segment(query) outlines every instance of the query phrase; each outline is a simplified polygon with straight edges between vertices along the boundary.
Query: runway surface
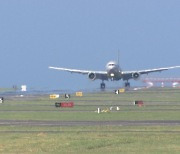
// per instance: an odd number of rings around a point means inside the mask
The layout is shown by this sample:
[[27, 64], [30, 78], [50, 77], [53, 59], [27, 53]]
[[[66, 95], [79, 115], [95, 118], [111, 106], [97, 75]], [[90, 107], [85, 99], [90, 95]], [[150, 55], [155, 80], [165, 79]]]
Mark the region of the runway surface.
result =
[[[133, 101], [128, 101], [125, 99], [120, 98], [120, 102], [118, 98], [113, 100], [114, 94], [108, 93], [111, 97], [107, 96], [104, 94], [99, 93], [99, 95], [85, 96], [82, 98], [78, 98], [74, 97], [76, 103], [76, 108], [70, 109], [68, 110], [58, 109], [54, 107], [54, 103], [52, 104], [51, 100], [49, 100], [49, 93], [36, 92], [32, 93], [28, 93], [22, 97], [17, 97], [18, 93], [12, 93], [2, 94], [6, 98], [5, 102], [2, 106], [0, 113], [7, 112], [6, 115], [9, 112], [23, 112], [21, 113], [28, 112], [94, 112], [100, 106], [103, 108], [107, 106], [121, 106], [123, 109], [119, 111], [110, 111], [113, 112], [162, 112], [173, 111], [179, 113], [180, 110], [179, 105], [180, 107], [179, 101], [174, 101], [170, 100], [164, 101], [155, 101], [145, 102], [145, 106], [141, 111], [133, 105]], [[45, 127], [62, 126], [71, 126], [69, 127], [78, 126], [180, 126], [180, 120], [159, 120], [135, 121], [131, 120], [107, 121], [57, 121], [37, 120], [10, 120], [0, 119], [0, 126], [41, 126]], [[58, 93], [62, 94], [62, 91], [58, 91]], [[139, 94], [136, 95], [139, 97]], [[7, 100], [7, 105], [6, 103]], [[49, 101], [49, 105], [48, 102]]]
[[176, 126], [180, 125], [180, 120], [172, 120], [174, 121], [167, 120], [165, 121], [161, 120], [157, 120], [139, 121], [46, 121], [38, 120], [40, 121], [30, 120], [0, 120], [0, 126], [10, 126], [14, 125], [25, 126], [157, 126]]

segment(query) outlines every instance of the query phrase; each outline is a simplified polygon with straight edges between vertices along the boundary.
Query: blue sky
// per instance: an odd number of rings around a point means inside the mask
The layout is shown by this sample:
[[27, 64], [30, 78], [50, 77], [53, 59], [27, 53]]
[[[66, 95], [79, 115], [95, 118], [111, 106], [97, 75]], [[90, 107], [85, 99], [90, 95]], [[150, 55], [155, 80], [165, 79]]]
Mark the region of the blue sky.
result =
[[[43, 88], [66, 89], [99, 88], [100, 81], [90, 82], [86, 76], [47, 69], [49, 65], [56, 66], [82, 69], [99, 70], [104, 70], [107, 62], [111, 60], [117, 60], [117, 51], [120, 50], [120, 63], [123, 70], [134, 70], [169, 66], [180, 65], [180, 0], [0, 0], [0, 28], [1, 78], [0, 87], [10, 87], [15, 84], [16, 85], [27, 84], [28, 87]], [[162, 73], [156, 73], [150, 76], [180, 76], [180, 70], [176, 69]], [[106, 86], [122, 85], [122, 81], [113, 83], [108, 82]]]

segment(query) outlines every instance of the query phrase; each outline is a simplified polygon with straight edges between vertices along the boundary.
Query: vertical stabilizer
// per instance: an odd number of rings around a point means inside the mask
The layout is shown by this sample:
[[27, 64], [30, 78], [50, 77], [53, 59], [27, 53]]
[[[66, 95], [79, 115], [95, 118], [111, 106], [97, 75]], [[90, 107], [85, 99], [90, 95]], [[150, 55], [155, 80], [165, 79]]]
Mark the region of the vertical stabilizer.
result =
[[118, 64], [119, 66], [119, 62], [120, 50], [118, 50]]

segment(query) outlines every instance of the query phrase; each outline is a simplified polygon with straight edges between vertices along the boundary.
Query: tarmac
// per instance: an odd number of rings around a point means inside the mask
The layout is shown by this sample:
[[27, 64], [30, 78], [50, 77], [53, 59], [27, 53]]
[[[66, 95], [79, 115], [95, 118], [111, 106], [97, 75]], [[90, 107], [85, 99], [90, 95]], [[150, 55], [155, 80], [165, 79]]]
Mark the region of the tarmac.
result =
[[127, 121], [129, 120], [123, 121], [87, 121], [55, 121], [31, 120], [0, 120], [0, 126], [13, 126], [17, 125], [22, 126], [58, 126], [157, 126], [179, 126], [180, 124], [180, 120], [164, 120], [166, 121], [161, 120], [157, 120], [139, 121]]

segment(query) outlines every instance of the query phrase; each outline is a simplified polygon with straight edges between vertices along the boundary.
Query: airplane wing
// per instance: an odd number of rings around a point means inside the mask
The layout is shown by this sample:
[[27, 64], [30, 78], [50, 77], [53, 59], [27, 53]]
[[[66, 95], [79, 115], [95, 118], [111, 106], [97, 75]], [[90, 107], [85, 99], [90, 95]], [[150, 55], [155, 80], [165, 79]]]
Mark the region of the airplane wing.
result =
[[87, 74], [92, 71], [83, 70], [73, 69], [66, 68], [56, 67], [51, 67], [50, 65], [49, 69], [53, 69], [57, 70], [70, 72], [73, 73], [86, 74]]
[[160, 72], [171, 69], [180, 68], [180, 66], [173, 66], [171, 67], [158, 68], [152, 69], [143, 70], [135, 71], [126, 71], [122, 72], [123, 78], [123, 80], [128, 80], [132, 78], [133, 78], [133, 74], [136, 73], [140, 74], [138, 75], [144, 74], [148, 74], [154, 72]]
[[86, 74], [92, 73], [96, 74], [96, 79], [107, 80], [108, 80], [107, 72], [105, 71], [98, 71], [86, 70], [72, 69], [67, 68], [55, 67], [50, 66], [49, 69], [53, 69], [62, 71], [66, 71], [72, 73], [77, 73], [85, 75]]
[[180, 66], [173, 66], [171, 67], [167, 67], [154, 69], [143, 70], [137, 71], [141, 74], [146, 74], [154, 72], [160, 72], [166, 70], [178, 68], [180, 68]]

